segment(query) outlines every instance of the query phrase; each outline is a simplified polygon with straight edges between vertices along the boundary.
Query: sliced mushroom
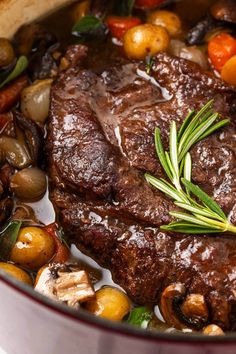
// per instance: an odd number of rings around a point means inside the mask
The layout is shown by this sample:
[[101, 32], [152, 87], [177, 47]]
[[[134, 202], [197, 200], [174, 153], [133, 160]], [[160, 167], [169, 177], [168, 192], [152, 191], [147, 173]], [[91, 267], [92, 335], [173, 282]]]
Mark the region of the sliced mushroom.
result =
[[73, 265], [52, 264], [44, 268], [37, 277], [36, 281], [35, 290], [36, 290], [53, 299], [58, 301], [67, 303], [71, 307], [77, 308], [80, 303], [90, 300], [95, 297], [95, 293], [90, 281], [88, 273], [77, 266]]
[[68, 273], [69, 272], [58, 272], [59, 277], [55, 283], [55, 289], [56, 295], [59, 301], [66, 302], [69, 306], [74, 307], [78, 306], [78, 304], [86, 301], [91, 299], [96, 295], [91, 285], [88, 274], [83, 270], [79, 270], [81, 271], [76, 271]]
[[206, 323], [208, 319], [209, 315], [208, 309], [203, 295], [199, 294], [191, 294], [186, 297], [186, 298], [181, 307], [182, 312], [186, 318], [191, 318], [192, 321], [200, 321]]
[[190, 294], [185, 298], [186, 289], [183, 284], [179, 283], [175, 283], [167, 287], [163, 292], [161, 298], [161, 304], [160, 308], [163, 316], [166, 321], [169, 325], [178, 329], [183, 329], [187, 327], [198, 329], [202, 328], [207, 322], [209, 314], [208, 313], [208, 309], [203, 296], [199, 294]]
[[171, 285], [170, 285], [164, 290], [162, 294], [161, 299], [160, 309], [165, 320], [169, 325], [178, 329], [186, 328], [185, 324], [180, 321], [176, 313], [175, 308], [175, 303], [180, 301], [182, 303], [186, 290], [184, 285], [180, 283], [176, 283]]
[[235, 0], [218, 0], [211, 8], [211, 13], [212, 15], [215, 19], [224, 21], [236, 24], [236, 5]]
[[30, 119], [28, 119], [18, 112], [14, 112], [14, 116], [19, 127], [23, 130], [25, 135], [28, 148], [30, 151], [30, 153], [32, 161], [32, 165], [34, 166], [41, 162], [40, 159], [42, 156], [43, 135], [41, 130], [37, 124], [33, 121]]
[[215, 336], [224, 335], [224, 333], [222, 329], [218, 326], [214, 324], [212, 324], [208, 325], [208, 326], [204, 328], [203, 333], [203, 334], [211, 336]]

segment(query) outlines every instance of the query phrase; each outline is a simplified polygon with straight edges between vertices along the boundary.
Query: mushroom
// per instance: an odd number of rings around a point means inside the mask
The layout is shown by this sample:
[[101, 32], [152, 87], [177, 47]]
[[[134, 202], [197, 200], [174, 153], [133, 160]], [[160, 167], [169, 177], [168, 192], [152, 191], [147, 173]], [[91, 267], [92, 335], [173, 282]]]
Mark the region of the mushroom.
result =
[[211, 14], [215, 19], [232, 23], [236, 24], [236, 7], [235, 0], [218, 0], [211, 8]]
[[90, 281], [88, 273], [84, 270], [81, 270], [78, 266], [74, 265], [51, 264], [38, 272], [39, 274], [36, 279], [35, 290], [36, 290], [53, 299], [57, 301], [66, 303], [69, 307], [77, 308], [79, 304], [92, 299], [95, 297], [95, 293]]
[[26, 139], [28, 148], [30, 152], [31, 157], [33, 166], [37, 165], [42, 155], [42, 151], [43, 135], [41, 130], [37, 124], [33, 121], [31, 119], [27, 119], [24, 115], [16, 111], [15, 113], [14, 111], [14, 116], [18, 125], [24, 132]]
[[177, 302], [182, 302], [183, 299], [185, 294], [186, 290], [184, 285], [180, 283], [175, 283], [171, 285], [170, 285], [162, 292], [160, 309], [165, 320], [169, 325], [178, 329], [182, 329], [186, 327], [179, 319], [176, 313], [176, 309], [175, 309]]
[[224, 333], [222, 329], [218, 326], [214, 324], [211, 324], [207, 326], [203, 329], [203, 334], [211, 336], [215, 336], [224, 335]]
[[161, 298], [161, 304], [160, 308], [163, 316], [165, 320], [169, 325], [178, 329], [183, 329], [187, 327], [198, 329], [202, 328], [207, 322], [209, 316], [208, 309], [204, 297], [200, 294], [190, 294], [185, 299], [186, 290], [184, 285], [180, 283], [175, 283], [168, 286], [163, 292]]

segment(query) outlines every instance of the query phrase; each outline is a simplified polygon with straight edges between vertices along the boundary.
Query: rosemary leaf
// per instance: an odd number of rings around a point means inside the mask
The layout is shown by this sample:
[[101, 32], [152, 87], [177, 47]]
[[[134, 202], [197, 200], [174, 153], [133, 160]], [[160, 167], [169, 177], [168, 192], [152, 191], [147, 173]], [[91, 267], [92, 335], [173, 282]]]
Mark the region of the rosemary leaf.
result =
[[180, 202], [183, 201], [181, 197], [180, 197], [178, 193], [174, 188], [170, 188], [168, 184], [162, 181], [157, 179], [149, 174], [146, 173], [145, 176], [146, 180], [152, 185], [161, 191], [175, 200], [180, 201]]
[[172, 224], [161, 226], [160, 228], [163, 230], [171, 232], [175, 232], [187, 234], [202, 234], [215, 233], [219, 233], [219, 230], [203, 227], [202, 227], [199, 225], [194, 225], [190, 223], [187, 223], [177, 222]]
[[181, 161], [190, 149], [198, 140], [200, 136], [204, 134], [206, 130], [210, 127], [219, 116], [218, 113], [216, 113], [212, 115], [212, 116], [202, 123], [197, 127], [196, 128], [187, 139], [186, 138], [185, 144], [180, 154], [179, 155], [179, 161]]
[[186, 141], [187, 139], [194, 130], [198, 124], [200, 120], [204, 117], [204, 114], [208, 114], [209, 110], [211, 111], [212, 103], [213, 105], [213, 100], [211, 100], [196, 114], [190, 123], [186, 126], [179, 143], [178, 152], [180, 154], [182, 150], [186, 143]]
[[[191, 214], [184, 213], [178, 212], [172, 212], [168, 213], [172, 216], [173, 216], [178, 219], [187, 221], [188, 222], [198, 225], [203, 225], [201, 226], [209, 227], [209, 224], [206, 222], [201, 220], [194, 216], [191, 216]], [[210, 225], [215, 229], [221, 230], [221, 227], [214, 225]]]
[[207, 194], [198, 186], [187, 180], [183, 178], [181, 180], [185, 187], [187, 187], [191, 192], [192, 193], [206, 205], [209, 209], [213, 211], [225, 220], [227, 220], [226, 216], [218, 204]]
[[171, 123], [170, 132], [170, 156], [171, 164], [172, 164], [175, 176], [176, 179], [179, 180], [179, 166], [178, 159], [177, 136], [177, 131], [176, 124], [174, 121]]
[[[190, 153], [187, 153], [184, 160], [183, 159], [184, 163], [184, 178], [189, 181], [191, 182], [192, 166], [192, 162]], [[189, 197], [190, 195], [190, 193], [187, 187], [186, 186], [186, 191], [188, 195]]]
[[178, 142], [179, 142], [185, 130], [191, 121], [194, 115], [195, 111], [193, 110], [190, 112], [189, 113], [185, 119], [178, 133]]
[[171, 181], [172, 181], [172, 177], [173, 177], [168, 165], [167, 161], [166, 160], [165, 154], [162, 143], [161, 138], [160, 130], [161, 129], [157, 128], [155, 130], [155, 144], [156, 152], [158, 156], [160, 162], [164, 170]]
[[175, 202], [175, 205], [181, 208], [189, 211], [193, 213], [194, 214], [196, 214], [208, 217], [209, 218], [213, 218], [211, 219], [222, 221], [220, 222], [225, 222], [225, 220], [223, 219], [217, 214], [206, 209], [193, 206], [193, 205], [180, 202]]
[[230, 120], [229, 119], [225, 119], [217, 123], [208, 129], [200, 136], [196, 142], [197, 142], [204, 139], [205, 138], [210, 135], [217, 130], [229, 124], [230, 122]]

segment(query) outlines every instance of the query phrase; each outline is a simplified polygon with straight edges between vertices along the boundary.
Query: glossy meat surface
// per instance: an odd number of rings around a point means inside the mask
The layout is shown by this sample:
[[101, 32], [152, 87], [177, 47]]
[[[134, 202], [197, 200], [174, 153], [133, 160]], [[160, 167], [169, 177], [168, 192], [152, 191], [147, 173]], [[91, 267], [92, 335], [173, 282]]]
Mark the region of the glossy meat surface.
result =
[[111, 269], [115, 281], [120, 284], [137, 303], [158, 303], [161, 292], [167, 286], [178, 281], [186, 285], [188, 293], [199, 293], [204, 295], [210, 310], [211, 321], [227, 329], [234, 329], [235, 323], [236, 241], [233, 236], [199, 236], [168, 234], [159, 231], [158, 226], [170, 222], [168, 211], [174, 209], [172, 202], [161, 193], [151, 188], [145, 181], [143, 175], [146, 170], [159, 177], [163, 175], [154, 150], [153, 134], [155, 126], [159, 126], [166, 142], [171, 119], [180, 124], [191, 109], [198, 109], [214, 97], [216, 110], [231, 118], [231, 125], [225, 129], [197, 144], [192, 153], [194, 163], [193, 179], [217, 200], [234, 222], [235, 218], [236, 165], [235, 160], [236, 143], [235, 141], [236, 95], [232, 88], [225, 85], [219, 80], [203, 73], [197, 65], [186, 61], [160, 54], [156, 57], [150, 76], [146, 74], [145, 65], [141, 63], [118, 63], [99, 70], [84, 69], [83, 59], [86, 63], [86, 48], [79, 46], [69, 49], [72, 66], [59, 77], [52, 90], [51, 113], [47, 146], [51, 179], [51, 196], [66, 232], [82, 251], [90, 255], [100, 264]]

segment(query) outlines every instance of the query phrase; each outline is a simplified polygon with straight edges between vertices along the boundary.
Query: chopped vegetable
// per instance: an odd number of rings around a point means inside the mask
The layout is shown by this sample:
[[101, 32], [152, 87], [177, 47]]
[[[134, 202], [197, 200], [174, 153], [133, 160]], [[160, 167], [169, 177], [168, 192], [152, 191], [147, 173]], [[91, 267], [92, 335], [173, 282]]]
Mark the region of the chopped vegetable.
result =
[[4, 81], [0, 83], [0, 88], [1, 88], [19, 76], [24, 72], [28, 65], [28, 61], [26, 57], [25, 56], [21, 56], [17, 61], [17, 62], [14, 69], [13, 70]]
[[60, 264], [54, 263], [52, 265], [46, 266], [39, 270], [36, 280], [35, 285], [35, 289], [45, 295], [55, 300], [66, 303], [70, 306], [76, 308], [80, 305], [79, 304], [92, 299], [95, 297], [95, 293], [91, 284], [88, 273], [86, 271], [82, 270], [76, 265], [66, 265], [64, 266]]
[[110, 16], [106, 19], [106, 23], [112, 35], [113, 36], [119, 39], [121, 39], [127, 31], [128, 30], [140, 24], [141, 24], [141, 20], [139, 18], [135, 17], [124, 17], [114, 16]]
[[221, 78], [228, 83], [236, 86], [236, 55], [235, 55], [229, 59], [225, 64], [222, 69], [221, 74]]
[[103, 25], [103, 22], [98, 18], [94, 16], [89, 15], [84, 17], [83, 17], [78, 21], [75, 24], [72, 29], [72, 33], [77, 36], [81, 37], [81, 36], [95, 32], [98, 29]]
[[208, 54], [212, 64], [216, 70], [220, 72], [225, 64], [232, 56], [236, 55], [236, 39], [229, 34], [224, 32], [220, 34], [219, 34], [212, 38], [208, 44]]
[[46, 79], [44, 80], [38, 80], [31, 85], [27, 87], [22, 91], [21, 96], [21, 111], [26, 117], [43, 124], [48, 116], [49, 112], [50, 97], [50, 93], [52, 81], [52, 79]]
[[21, 76], [5, 88], [1, 89], [0, 92], [0, 113], [5, 112], [12, 107], [16, 103], [20, 96], [20, 94], [23, 89], [23, 88], [27, 86], [28, 81], [26, 76]]
[[4, 261], [5, 261], [9, 260], [11, 252], [14, 247], [17, 240], [19, 231], [22, 223], [21, 221], [13, 220], [14, 221], [10, 221], [0, 233], [0, 259]]
[[145, 329], [148, 327], [150, 321], [151, 321], [153, 314], [152, 316], [152, 311], [148, 309], [145, 307], [138, 307], [136, 308], [135, 308], [131, 311], [127, 320], [128, 323], [142, 328]]
[[147, 9], [156, 7], [164, 3], [167, 0], [136, 0], [135, 3], [136, 6], [142, 8]]
[[123, 39], [124, 45], [124, 50], [127, 57], [131, 59], [144, 59], [148, 56], [153, 56], [159, 52], [167, 49], [169, 44], [170, 39], [167, 30], [161, 26], [159, 26], [148, 24], [144, 24], [132, 28], [128, 30], [125, 34]]
[[65, 243], [64, 239], [60, 238], [59, 231], [56, 223], [52, 223], [52, 224], [45, 226], [44, 229], [53, 239], [55, 243], [55, 254], [53, 257], [52, 262], [60, 263], [64, 263], [68, 261], [70, 254], [69, 248], [68, 247]]
[[115, 288], [111, 287], [104, 287], [97, 291], [95, 300], [89, 301], [85, 304], [86, 309], [97, 316], [115, 321], [119, 321], [123, 319], [126, 314], [130, 311], [130, 303], [128, 298], [126, 294], [119, 290]]
[[19, 281], [32, 286], [32, 279], [30, 275], [25, 271], [18, 267], [10, 263], [8, 263], [0, 262], [0, 269], [4, 271]]
[[180, 34], [181, 30], [181, 21], [177, 14], [173, 12], [165, 10], [156, 10], [158, 11], [151, 12], [147, 18], [147, 22], [156, 25], [163, 26], [167, 30], [171, 37], [175, 37]]
[[43, 266], [45, 264], [49, 262], [53, 256], [55, 251], [55, 245], [53, 240], [51, 236], [46, 232], [42, 229], [38, 227], [23, 227], [20, 231], [16, 242], [11, 252], [10, 260], [13, 262], [29, 269], [36, 270]]

